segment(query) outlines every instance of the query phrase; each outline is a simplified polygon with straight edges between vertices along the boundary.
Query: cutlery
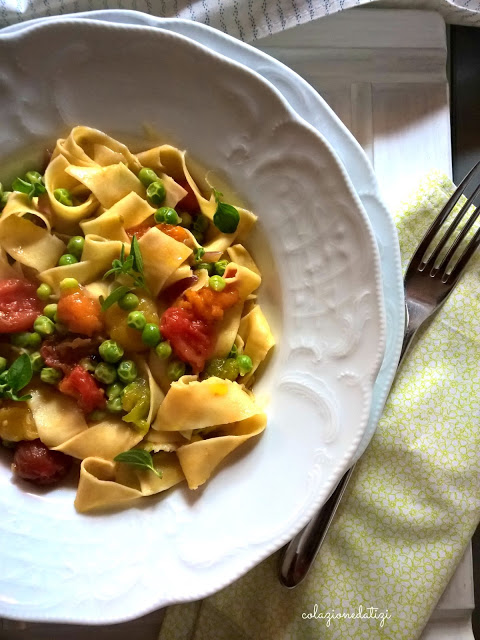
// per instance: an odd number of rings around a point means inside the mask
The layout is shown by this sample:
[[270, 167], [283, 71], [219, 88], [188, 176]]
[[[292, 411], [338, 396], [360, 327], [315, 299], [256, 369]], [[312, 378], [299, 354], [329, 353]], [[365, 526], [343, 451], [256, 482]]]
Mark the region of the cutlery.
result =
[[[472, 210], [462, 228], [458, 228], [480, 193], [480, 182], [445, 229], [443, 227], [461, 196], [465, 195], [467, 188], [475, 176], [480, 181], [480, 162], [478, 162], [463, 180], [431, 225], [418, 246], [407, 268], [404, 280], [405, 298], [405, 332], [397, 372], [416, 333], [426, 320], [438, 311], [455, 286], [469, 261], [480, 244], [480, 229], [476, 230], [471, 239], [463, 247], [462, 244], [480, 214], [480, 207]], [[288, 588], [294, 588], [305, 578], [321, 547], [355, 467], [354, 464], [344, 475], [327, 501], [309, 523], [286, 547], [281, 554], [279, 568], [279, 578], [281, 583]]]

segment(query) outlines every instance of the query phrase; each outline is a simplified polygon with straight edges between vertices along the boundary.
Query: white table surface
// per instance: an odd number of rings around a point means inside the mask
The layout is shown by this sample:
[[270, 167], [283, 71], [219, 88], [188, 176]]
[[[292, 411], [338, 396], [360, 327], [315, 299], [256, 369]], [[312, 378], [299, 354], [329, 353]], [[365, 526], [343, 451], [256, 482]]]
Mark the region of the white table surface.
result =
[[[446, 65], [447, 53], [446, 27], [441, 17], [434, 12], [394, 11], [394, 18], [389, 10], [361, 9], [347, 12], [304, 25], [259, 41], [259, 48], [280, 59], [299, 73], [319, 91], [359, 141], [374, 165], [385, 201], [393, 210], [414, 187], [422, 174], [433, 168], [439, 168], [451, 176], [450, 121]], [[473, 640], [470, 618], [474, 605], [471, 548], [468, 548], [420, 640]], [[2, 640], [132, 640], [155, 640], [164, 612], [159, 611], [129, 623], [101, 628], [22, 624], [3, 620], [0, 635]]]

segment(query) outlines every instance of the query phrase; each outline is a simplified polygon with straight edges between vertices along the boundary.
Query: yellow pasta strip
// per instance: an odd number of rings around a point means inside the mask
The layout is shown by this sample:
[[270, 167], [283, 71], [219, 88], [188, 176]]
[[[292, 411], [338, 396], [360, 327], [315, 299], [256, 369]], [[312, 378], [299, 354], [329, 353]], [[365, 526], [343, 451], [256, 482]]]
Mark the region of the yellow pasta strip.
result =
[[13, 214], [0, 218], [0, 242], [4, 250], [12, 257], [20, 263], [41, 272], [52, 267], [57, 263], [59, 258], [65, 250], [65, 245], [62, 241], [47, 230], [36, 225], [31, 221], [21, 215]]
[[33, 416], [40, 439], [47, 447], [56, 447], [77, 435], [87, 430], [88, 426], [85, 420], [84, 415], [73, 398], [62, 394], [56, 390], [45, 387], [32, 391], [32, 398], [27, 401]]
[[251, 358], [253, 366], [252, 370], [243, 378], [243, 382], [247, 384], [260, 364], [266, 357], [269, 351], [275, 345], [275, 340], [271, 331], [268, 323], [259, 305], [257, 305], [240, 321], [239, 334], [245, 344], [243, 353]]
[[76, 279], [82, 284], [86, 284], [98, 279], [110, 268], [113, 260], [119, 256], [121, 249], [122, 243], [118, 241], [108, 240], [92, 234], [86, 237], [81, 261], [74, 264], [56, 267], [43, 271], [39, 276], [42, 281], [47, 283], [57, 291], [60, 283], [64, 278], [71, 277]]
[[157, 296], [168, 279], [191, 254], [192, 250], [182, 243], [175, 240], [154, 227], [139, 239], [139, 246], [143, 257], [144, 265], [144, 272], [147, 284], [154, 296]]
[[243, 420], [259, 412], [252, 396], [240, 385], [235, 382], [214, 377], [208, 378], [200, 382], [191, 380], [185, 376], [177, 382], [173, 382], [160, 407], [152, 428], [161, 431], [177, 431], [203, 428]]
[[220, 462], [230, 453], [247, 440], [261, 433], [265, 428], [267, 419], [265, 413], [259, 413], [249, 418], [228, 426], [226, 435], [209, 437], [208, 439], [187, 444], [179, 448], [176, 452], [184, 474], [190, 489], [194, 489], [206, 482]]
[[70, 175], [67, 170], [71, 165], [63, 155], [59, 155], [49, 163], [45, 173], [45, 184], [51, 207], [55, 216], [55, 228], [60, 231], [67, 233], [75, 231], [79, 222], [91, 216], [98, 206], [98, 200], [87, 190], [85, 190], [85, 201], [81, 204], [74, 206], [67, 206], [59, 202], [54, 195], [54, 191], [59, 188], [64, 188], [70, 191], [78, 192], [79, 186], [83, 188], [79, 181]]
[[106, 460], [112, 460], [116, 455], [133, 447], [142, 440], [143, 434], [118, 418], [113, 417], [109, 419], [89, 427], [53, 448], [78, 459], [85, 459], [93, 456], [102, 458]]
[[72, 129], [69, 135], [66, 139], [58, 139], [54, 155], [63, 154], [71, 164], [82, 166], [91, 166], [97, 164], [102, 164], [98, 148], [102, 147], [121, 156], [123, 158], [122, 162], [135, 172], [139, 171], [141, 167], [139, 161], [130, 151], [128, 147], [103, 132], [96, 129], [84, 126], [77, 126]]
[[124, 164], [120, 163], [105, 167], [95, 166], [83, 167], [71, 165], [67, 166], [65, 171], [87, 187], [94, 195], [102, 206], [106, 209], [108, 209], [118, 202], [132, 191], [145, 198], [145, 188], [135, 174], [130, 171]]
[[261, 273], [253, 259], [248, 251], [241, 244], [237, 244], [232, 246], [227, 249], [228, 256], [229, 256], [231, 261], [239, 265], [247, 268], [255, 273], [261, 277]]

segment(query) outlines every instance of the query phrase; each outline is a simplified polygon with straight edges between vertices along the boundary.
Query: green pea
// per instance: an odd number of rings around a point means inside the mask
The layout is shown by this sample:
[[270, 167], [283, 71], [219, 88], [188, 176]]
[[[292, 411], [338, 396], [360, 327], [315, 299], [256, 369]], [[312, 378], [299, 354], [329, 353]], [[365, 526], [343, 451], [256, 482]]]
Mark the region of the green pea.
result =
[[247, 355], [239, 355], [236, 359], [239, 369], [240, 375], [243, 376], [250, 372], [253, 368], [253, 364], [251, 358]]
[[52, 289], [51, 288], [48, 284], [44, 283], [42, 283], [37, 289], [37, 297], [41, 300], [45, 301], [49, 298], [52, 293]]
[[209, 276], [213, 275], [214, 269], [214, 264], [205, 262], [201, 262], [194, 266], [196, 270], [203, 270], [201, 269], [207, 270]]
[[202, 246], [195, 248], [193, 253], [195, 261], [198, 262], [202, 262], [202, 259], [205, 253], [205, 250]]
[[198, 244], [203, 244], [204, 240], [204, 233], [193, 229], [192, 228], [191, 232]]
[[146, 188], [153, 182], [159, 181], [159, 177], [152, 169], [148, 168], [142, 168], [137, 175], [139, 179]]
[[36, 319], [34, 323], [34, 330], [42, 336], [48, 336], [52, 335], [55, 331], [55, 326], [51, 319], [44, 315], [39, 315]]
[[114, 382], [116, 383], [111, 384], [106, 388], [106, 392], [107, 398], [111, 400], [112, 399], [119, 398], [121, 395], [123, 391], [124, 387], [121, 383], [117, 382]]
[[154, 217], [156, 223], [158, 224], [162, 223], [166, 223], [175, 225], [179, 223], [180, 218], [174, 209], [170, 207], [161, 207], [155, 212]]
[[223, 378], [223, 368], [225, 363], [225, 359], [221, 358], [215, 358], [210, 361], [207, 366], [205, 370], [208, 377], [218, 377]]
[[190, 229], [193, 221], [193, 217], [187, 212], [182, 212], [181, 215], [181, 226], [187, 229]]
[[44, 383], [54, 385], [58, 383], [62, 378], [61, 372], [53, 368], [49, 367], [46, 367], [41, 370], [40, 374], [40, 378]]
[[113, 413], [118, 413], [123, 411], [122, 403], [122, 399], [119, 397], [114, 397], [116, 398], [112, 398], [107, 401], [106, 406], [107, 410]]
[[174, 209], [169, 209], [169, 210], [165, 212], [165, 223], [173, 225], [179, 225], [181, 221], [180, 217]]
[[192, 224], [192, 227], [193, 231], [198, 231], [196, 232], [204, 233], [208, 228], [209, 222], [207, 218], [201, 214], [200, 214], [195, 217], [195, 218]]
[[179, 360], [174, 360], [168, 364], [166, 373], [169, 380], [172, 382], [179, 380], [184, 374], [185, 376], [186, 367], [185, 363]]
[[8, 201], [8, 199], [12, 192], [10, 191], [5, 191], [1, 194], [0, 201], [0, 210], [3, 210]]
[[39, 351], [36, 352], [34, 352], [29, 356], [31, 363], [33, 372], [37, 373], [41, 371], [43, 368], [45, 363]]
[[118, 366], [117, 370], [118, 376], [123, 383], [127, 384], [134, 381], [137, 377], [137, 369], [134, 361], [126, 360], [121, 362]]
[[78, 263], [78, 259], [72, 254], [68, 253], [61, 256], [58, 261], [58, 266], [65, 266], [74, 264]]
[[213, 290], [219, 292], [224, 290], [226, 286], [226, 282], [224, 278], [218, 275], [214, 275], [209, 278], [209, 287]]
[[74, 278], [64, 278], [60, 283], [60, 289], [61, 291], [65, 291], [71, 289], [77, 288], [80, 286], [78, 281]]
[[98, 364], [95, 368], [94, 375], [96, 379], [100, 382], [104, 384], [112, 384], [116, 379], [117, 375], [117, 371], [115, 367], [111, 364], [104, 362]]
[[236, 358], [238, 354], [238, 349], [237, 345], [233, 344], [231, 349], [228, 355], [228, 358]]
[[85, 357], [80, 360], [79, 363], [86, 371], [93, 373], [95, 370], [96, 365], [95, 364], [89, 357]]
[[150, 347], [154, 347], [160, 342], [162, 338], [158, 325], [151, 323], [147, 323], [144, 328], [142, 332], [142, 342]]
[[144, 315], [141, 311], [132, 311], [127, 318], [127, 327], [141, 331], [142, 331], [146, 325], [146, 319]]
[[26, 180], [32, 184], [38, 183], [43, 184], [43, 178], [41, 174], [39, 172], [35, 171], [28, 171], [25, 176]]
[[107, 416], [107, 412], [102, 410], [95, 410], [88, 415], [88, 420], [92, 421], [97, 422], [103, 421]]
[[157, 206], [162, 204], [166, 196], [166, 191], [162, 180], [158, 180], [151, 183], [147, 188], [147, 196], [151, 203]]
[[74, 236], [70, 238], [70, 239], [67, 245], [67, 251], [71, 254], [75, 256], [79, 260], [80, 260], [83, 250], [85, 242], [85, 238], [82, 236]]
[[41, 342], [41, 337], [38, 333], [32, 332], [20, 332], [11, 336], [11, 342], [14, 346], [26, 348], [36, 348], [40, 346]]
[[215, 272], [218, 276], [223, 276], [227, 267], [230, 261], [226, 260], [220, 260], [222, 261], [215, 262], [214, 266]]
[[233, 358], [227, 358], [223, 366], [223, 373], [222, 378], [234, 381], [238, 377], [239, 373], [239, 366], [237, 360]]
[[55, 331], [60, 335], [66, 335], [68, 332], [68, 327], [64, 324], [60, 322], [55, 322]]
[[124, 350], [116, 341], [112, 340], [107, 340], [102, 343], [99, 348], [99, 353], [103, 360], [108, 363], [117, 363], [123, 356]]
[[0, 373], [2, 373], [6, 370], [7, 366], [7, 362], [6, 358], [2, 357], [0, 357]]
[[127, 311], [131, 311], [137, 308], [139, 303], [139, 298], [135, 294], [131, 293], [126, 293], [118, 302], [118, 306], [122, 309]]
[[57, 304], [53, 303], [46, 305], [43, 310], [43, 315], [47, 316], [49, 318], [54, 321], [56, 321], [56, 317], [58, 306]]
[[56, 200], [60, 203], [66, 206], [73, 206], [73, 202], [71, 194], [68, 189], [63, 188], [59, 188], [54, 190], [53, 194]]
[[156, 346], [155, 351], [157, 355], [160, 359], [167, 359], [171, 356], [172, 352], [171, 344], [167, 341], [162, 341], [164, 342], [161, 342]]

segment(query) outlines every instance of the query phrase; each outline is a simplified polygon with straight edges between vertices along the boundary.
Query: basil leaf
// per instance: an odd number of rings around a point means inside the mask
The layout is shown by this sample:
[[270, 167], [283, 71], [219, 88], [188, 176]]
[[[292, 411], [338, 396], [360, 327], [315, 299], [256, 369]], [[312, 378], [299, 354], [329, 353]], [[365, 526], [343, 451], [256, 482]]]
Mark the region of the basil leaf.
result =
[[151, 454], [145, 450], [133, 449], [132, 450], [126, 451], [119, 454], [114, 458], [114, 461], [125, 463], [135, 466], [144, 470], [149, 470], [155, 473], [160, 478], [162, 478], [162, 472], [154, 467], [153, 460]]
[[216, 201], [217, 203], [221, 203], [220, 202], [221, 197], [223, 197], [223, 193], [215, 189], [213, 189], [213, 193]]
[[133, 256], [133, 267], [138, 273], [143, 274], [143, 260], [140, 248], [136, 236], [134, 235], [131, 242], [131, 246], [130, 255]]
[[23, 180], [22, 179], [17, 177], [12, 183], [12, 189], [15, 191], [20, 192], [25, 194], [29, 194], [32, 190], [32, 184]]
[[234, 233], [237, 229], [240, 219], [239, 211], [231, 205], [220, 202], [219, 201], [215, 215], [214, 213], [213, 221], [214, 225], [223, 233], [227, 234]]
[[6, 377], [6, 382], [11, 389], [15, 392], [18, 391], [27, 385], [30, 381], [33, 374], [32, 365], [29, 356], [26, 354], [21, 354], [12, 364], [8, 370]]
[[120, 286], [113, 291], [103, 302], [101, 307], [102, 311], [106, 311], [110, 307], [121, 299], [124, 295], [130, 291], [130, 288], [126, 286]]

